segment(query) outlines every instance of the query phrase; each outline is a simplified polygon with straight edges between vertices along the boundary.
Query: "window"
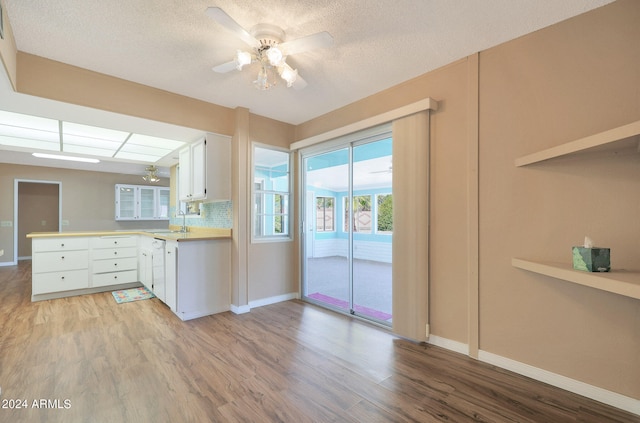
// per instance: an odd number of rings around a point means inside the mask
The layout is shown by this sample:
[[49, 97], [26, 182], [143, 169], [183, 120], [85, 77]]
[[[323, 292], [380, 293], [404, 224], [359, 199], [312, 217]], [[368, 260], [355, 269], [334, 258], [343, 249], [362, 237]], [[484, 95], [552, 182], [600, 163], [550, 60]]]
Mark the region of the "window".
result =
[[331, 232], [335, 230], [334, 222], [335, 220], [335, 214], [334, 207], [335, 199], [332, 197], [316, 197], [316, 232]]
[[253, 204], [252, 211], [253, 231], [253, 241], [262, 241], [282, 239], [290, 240], [290, 204], [289, 200], [290, 194], [290, 152], [265, 146], [254, 145], [253, 154]]
[[[371, 233], [372, 225], [372, 216], [371, 212], [372, 208], [371, 199], [371, 195], [361, 195], [357, 196], [353, 196], [353, 209], [354, 211], [352, 216], [353, 232], [367, 233]], [[349, 217], [350, 211], [348, 197], [344, 197], [344, 231], [349, 232]]]
[[393, 234], [393, 209], [392, 194], [378, 194], [376, 202], [377, 207], [376, 212], [376, 231], [380, 234]]

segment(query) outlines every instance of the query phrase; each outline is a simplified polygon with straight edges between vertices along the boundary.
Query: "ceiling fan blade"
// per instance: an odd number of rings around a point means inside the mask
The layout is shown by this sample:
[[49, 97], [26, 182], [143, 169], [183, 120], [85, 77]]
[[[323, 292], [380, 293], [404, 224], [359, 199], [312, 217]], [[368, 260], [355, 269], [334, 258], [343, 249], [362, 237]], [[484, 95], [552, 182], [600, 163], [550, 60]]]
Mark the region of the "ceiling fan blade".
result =
[[212, 68], [212, 70], [218, 73], [226, 73], [231, 71], [237, 69], [237, 64], [235, 60], [233, 61], [227, 62], [216, 66]]
[[301, 90], [305, 88], [308, 84], [302, 77], [298, 74], [295, 81], [293, 82], [292, 87], [297, 90]]
[[319, 48], [330, 47], [333, 43], [333, 37], [328, 32], [325, 31], [303, 37], [290, 41], [282, 43], [279, 46], [286, 55], [290, 55]]
[[206, 9], [206, 14], [227, 29], [233, 33], [250, 46], [253, 47], [260, 47], [260, 42], [247, 31], [243, 28], [225, 12], [220, 7], [210, 7]]

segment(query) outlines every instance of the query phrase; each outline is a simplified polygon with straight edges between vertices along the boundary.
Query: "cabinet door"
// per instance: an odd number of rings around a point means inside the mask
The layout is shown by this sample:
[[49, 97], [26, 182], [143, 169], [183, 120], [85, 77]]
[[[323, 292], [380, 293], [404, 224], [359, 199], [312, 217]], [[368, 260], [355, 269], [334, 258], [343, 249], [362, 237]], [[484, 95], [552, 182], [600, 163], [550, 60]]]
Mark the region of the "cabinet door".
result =
[[178, 182], [179, 199], [182, 201], [190, 201], [191, 193], [191, 154], [190, 147], [187, 147], [179, 151]]
[[156, 187], [142, 187], [142, 186], [138, 188], [139, 192], [139, 206], [140, 204], [139, 218], [145, 220], [151, 220], [155, 218], [156, 210], [156, 194], [157, 190]]
[[156, 219], [169, 219], [170, 197], [170, 188], [157, 188], [157, 198]]
[[152, 250], [144, 248], [140, 250], [139, 263], [139, 280], [147, 289], [152, 290]]
[[191, 199], [193, 200], [206, 199], [206, 167], [207, 163], [206, 158], [206, 144], [203, 140], [192, 145], [191, 150], [191, 166], [192, 176]]
[[177, 313], [177, 265], [178, 243], [176, 242], [168, 241], [165, 246], [165, 251], [166, 255], [165, 260], [165, 297], [164, 301], [174, 313]]
[[115, 209], [115, 220], [135, 220], [137, 217], [136, 208], [137, 210], [137, 198], [136, 187], [131, 185], [116, 185], [116, 191], [115, 196], [116, 200]]

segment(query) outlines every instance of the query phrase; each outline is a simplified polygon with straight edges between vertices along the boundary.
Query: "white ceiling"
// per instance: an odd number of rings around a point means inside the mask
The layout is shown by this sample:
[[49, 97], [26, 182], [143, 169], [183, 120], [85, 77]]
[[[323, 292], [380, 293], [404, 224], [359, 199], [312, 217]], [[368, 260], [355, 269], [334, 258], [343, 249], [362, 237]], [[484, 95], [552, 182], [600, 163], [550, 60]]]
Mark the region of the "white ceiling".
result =
[[[246, 107], [253, 113], [293, 124], [299, 124], [464, 57], [609, 3], [614, 0], [339, 0], [142, 0], [53, 0], [45, 2], [30, 0], [3, 0], [15, 37], [18, 50], [231, 108]], [[285, 41], [327, 30], [335, 39], [332, 47], [296, 54], [286, 60], [309, 84], [302, 90], [288, 89], [283, 83], [268, 91], [257, 91], [251, 84], [258, 71], [252, 65], [223, 75], [213, 72], [211, 67], [232, 60], [236, 49], [247, 49], [247, 45], [205, 14], [206, 7], [218, 6], [247, 30], [259, 23], [276, 24], [286, 32]], [[115, 128], [135, 132], [129, 128]]]

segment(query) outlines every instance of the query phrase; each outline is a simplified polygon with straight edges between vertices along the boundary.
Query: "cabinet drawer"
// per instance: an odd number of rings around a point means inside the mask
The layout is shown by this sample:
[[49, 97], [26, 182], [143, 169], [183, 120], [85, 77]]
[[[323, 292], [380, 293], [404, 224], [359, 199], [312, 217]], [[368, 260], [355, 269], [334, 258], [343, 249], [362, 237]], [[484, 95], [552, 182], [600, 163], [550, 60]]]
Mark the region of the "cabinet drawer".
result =
[[83, 237], [66, 237], [62, 238], [34, 238], [32, 241], [32, 252], [57, 251], [77, 250], [88, 249], [89, 247], [89, 238]]
[[96, 249], [92, 249], [92, 259], [96, 260], [119, 258], [136, 257], [137, 255], [137, 247], [131, 247], [129, 248], [112, 248]]
[[95, 274], [110, 272], [122, 271], [129, 270], [137, 271], [137, 263], [138, 261], [136, 257], [130, 258], [123, 258], [104, 260], [96, 260], [92, 262], [92, 272]]
[[89, 286], [89, 277], [87, 268], [82, 270], [74, 270], [57, 272], [43, 273], [32, 275], [32, 295], [88, 288]]
[[128, 247], [137, 247], [137, 237], [133, 236], [107, 236], [101, 237], [92, 238], [91, 244], [92, 248], [105, 248]]
[[128, 271], [97, 274], [92, 275], [92, 287], [106, 286], [113, 285], [135, 282], [138, 280], [136, 270], [130, 270]]
[[87, 269], [89, 261], [87, 250], [81, 250], [79, 251], [42, 252], [34, 253], [32, 257], [32, 273], [39, 273], [63, 271], [68, 270]]

